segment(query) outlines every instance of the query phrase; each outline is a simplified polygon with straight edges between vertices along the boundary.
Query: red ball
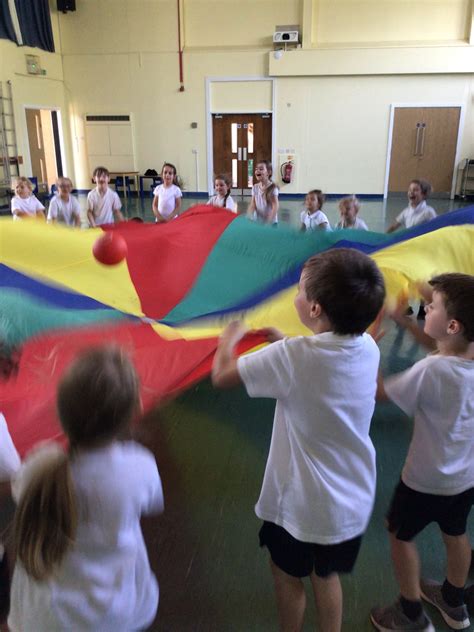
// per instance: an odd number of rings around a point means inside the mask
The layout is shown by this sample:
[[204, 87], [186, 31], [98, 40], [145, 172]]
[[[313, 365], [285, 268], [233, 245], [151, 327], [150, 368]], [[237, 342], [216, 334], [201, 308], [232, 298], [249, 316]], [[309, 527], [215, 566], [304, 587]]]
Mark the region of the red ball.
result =
[[93, 246], [93, 254], [97, 261], [105, 265], [115, 265], [121, 262], [126, 257], [128, 248], [125, 239], [115, 231], [108, 231], [99, 238], [96, 241]]

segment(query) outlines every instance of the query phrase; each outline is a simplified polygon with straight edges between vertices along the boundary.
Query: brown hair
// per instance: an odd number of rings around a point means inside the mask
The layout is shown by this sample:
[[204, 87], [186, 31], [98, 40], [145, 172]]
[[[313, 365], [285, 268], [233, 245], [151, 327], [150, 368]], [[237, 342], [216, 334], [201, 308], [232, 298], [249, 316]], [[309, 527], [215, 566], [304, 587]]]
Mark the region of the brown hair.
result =
[[273, 199], [273, 195], [276, 185], [271, 178], [273, 174], [273, 169], [271, 161], [265, 160], [258, 160], [256, 165], [261, 164], [265, 165], [268, 173], [269, 179], [269, 185], [265, 191], [265, 197], [267, 204], [272, 204]]
[[59, 188], [60, 185], [65, 184], [69, 185], [72, 189], [73, 187], [73, 183], [71, 179], [69, 177], [61, 176], [62, 177], [58, 177], [56, 181], [56, 186]]
[[180, 187], [181, 185], [180, 179], [177, 175], [177, 171], [175, 165], [171, 163], [167, 162], [165, 162], [162, 167], [160, 176], [161, 175], [162, 177], [165, 167], [168, 167], [174, 170], [173, 185]]
[[442, 294], [444, 303], [448, 317], [457, 321], [463, 326], [463, 335], [468, 342], [474, 342], [474, 276], [460, 273], [447, 273], [433, 277], [428, 283], [434, 288], [432, 289]]
[[14, 534], [18, 558], [29, 575], [40, 581], [46, 579], [61, 562], [75, 540], [78, 520], [77, 503], [70, 464], [77, 449], [88, 449], [105, 444], [120, 435], [127, 426], [139, 403], [139, 384], [137, 374], [129, 358], [116, 345], [88, 350], [76, 359], [65, 373], [60, 382], [57, 395], [57, 404], [60, 421], [70, 443], [70, 453], [47, 464], [27, 485], [19, 501], [14, 520]]
[[409, 184], [417, 184], [420, 188], [424, 198], [426, 198], [431, 194], [432, 190], [432, 186], [430, 182], [424, 179], [413, 179], [415, 180], [411, 180]]
[[385, 287], [383, 277], [375, 262], [368, 256], [354, 249], [338, 248], [326, 251], [310, 258], [303, 266], [306, 295], [308, 300], [319, 303], [327, 316], [333, 328], [334, 333], [342, 335], [351, 334], [362, 334], [374, 320], [382, 307], [385, 296]]
[[314, 195], [318, 198], [319, 209], [322, 209], [323, 205], [325, 201], [325, 196], [324, 194], [321, 190], [317, 189], [313, 189], [315, 190], [310, 190], [307, 195]]
[[228, 189], [226, 195], [224, 196], [224, 200], [223, 207], [225, 208], [228, 197], [230, 196], [232, 183], [231, 178], [226, 174], [216, 174], [214, 178], [214, 183], [216, 180], [220, 180], [224, 181]]
[[102, 176], [110, 177], [110, 173], [108, 169], [106, 167], [102, 166], [97, 166], [94, 170], [92, 176], [94, 180], [97, 176], [99, 178]]

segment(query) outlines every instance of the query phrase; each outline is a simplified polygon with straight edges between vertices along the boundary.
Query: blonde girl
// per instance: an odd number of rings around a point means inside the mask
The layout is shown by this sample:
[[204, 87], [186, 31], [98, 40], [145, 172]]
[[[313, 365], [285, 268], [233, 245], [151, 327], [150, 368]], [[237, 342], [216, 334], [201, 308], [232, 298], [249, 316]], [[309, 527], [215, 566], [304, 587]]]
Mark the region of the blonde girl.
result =
[[214, 183], [215, 187], [215, 195], [210, 198], [207, 204], [224, 208], [237, 213], [237, 206], [230, 194], [231, 192], [231, 180], [226, 174], [220, 174], [215, 177]]
[[158, 585], [150, 567], [140, 524], [141, 515], [161, 512], [163, 508], [162, 488], [155, 460], [150, 452], [132, 441], [121, 441], [140, 406], [138, 377], [130, 360], [117, 346], [89, 350], [77, 359], [65, 373], [58, 387], [57, 408], [60, 422], [70, 444], [67, 453], [54, 443], [44, 444], [26, 460], [13, 487], [13, 494], [18, 504], [14, 521], [17, 561], [12, 582], [10, 615], [8, 621], [11, 632], [32, 630], [36, 632], [137, 630], [147, 628], [155, 618], [158, 602]]
[[248, 215], [253, 219], [265, 224], [278, 224], [278, 210], [279, 206], [278, 199], [278, 187], [271, 179], [273, 172], [271, 161], [259, 161], [256, 166], [254, 175], [257, 182], [252, 188], [252, 198], [248, 210]]
[[51, 200], [48, 211], [47, 219], [48, 223], [54, 223], [58, 222], [63, 223], [69, 226], [74, 226], [79, 227], [81, 223], [80, 218], [80, 207], [77, 198], [72, 195], [73, 184], [70, 178], [66, 177], [59, 177], [56, 182], [57, 192]]
[[178, 185], [178, 178], [176, 168], [172, 163], [164, 163], [161, 173], [163, 183], [157, 186], [153, 192], [154, 197], [152, 207], [156, 223], [162, 223], [167, 222], [175, 218], [179, 213], [181, 206], [182, 191]]
[[11, 210], [14, 220], [34, 217], [35, 218], [45, 219], [44, 212], [45, 208], [33, 193], [33, 184], [27, 177], [18, 177], [15, 182], [14, 191], [15, 189], [15, 195], [11, 201]]
[[368, 228], [366, 224], [358, 215], [361, 205], [359, 199], [354, 195], [343, 198], [339, 203], [340, 219], [336, 226], [337, 229], [347, 228], [351, 229], [368, 230]]

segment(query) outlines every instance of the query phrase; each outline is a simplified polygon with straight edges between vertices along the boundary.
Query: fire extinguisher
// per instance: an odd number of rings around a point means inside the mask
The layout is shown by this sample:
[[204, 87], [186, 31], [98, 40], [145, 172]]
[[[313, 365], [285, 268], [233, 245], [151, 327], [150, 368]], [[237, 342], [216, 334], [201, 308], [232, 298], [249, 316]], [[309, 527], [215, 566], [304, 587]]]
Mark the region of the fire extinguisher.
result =
[[292, 175], [293, 167], [294, 169], [293, 161], [289, 160], [291, 161], [286, 162], [281, 165], [281, 170], [280, 168], [282, 182], [286, 183], [287, 184], [291, 183]]

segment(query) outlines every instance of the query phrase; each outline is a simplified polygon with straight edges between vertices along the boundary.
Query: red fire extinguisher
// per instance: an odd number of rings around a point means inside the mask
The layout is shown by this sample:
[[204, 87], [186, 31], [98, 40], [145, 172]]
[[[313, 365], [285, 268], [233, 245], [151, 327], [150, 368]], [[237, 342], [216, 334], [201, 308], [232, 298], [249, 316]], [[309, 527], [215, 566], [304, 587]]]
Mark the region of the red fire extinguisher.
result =
[[291, 161], [286, 162], [281, 165], [281, 170], [280, 168], [282, 182], [286, 183], [287, 184], [291, 183], [292, 175], [293, 167], [294, 169], [293, 161], [289, 160]]

